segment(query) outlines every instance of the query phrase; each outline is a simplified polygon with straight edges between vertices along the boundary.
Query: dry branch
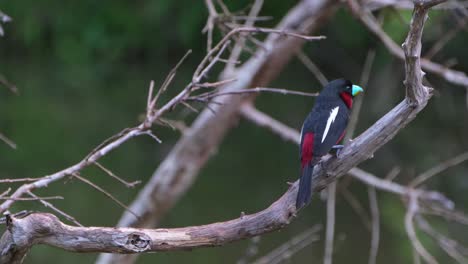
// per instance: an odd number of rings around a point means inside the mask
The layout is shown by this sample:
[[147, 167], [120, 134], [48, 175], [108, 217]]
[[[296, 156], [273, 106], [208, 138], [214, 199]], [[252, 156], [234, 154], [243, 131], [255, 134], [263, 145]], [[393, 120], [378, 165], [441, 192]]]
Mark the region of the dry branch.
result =
[[[352, 10], [353, 12], [357, 12], [356, 17], [360, 19], [363, 24], [374, 34], [379, 38], [389, 51], [393, 55], [399, 59], [404, 60], [408, 63], [408, 54], [404, 54], [409, 50], [406, 48], [400, 48], [385, 32], [381, 27], [378, 22], [369, 10], [361, 6], [354, 0], [348, 0], [358, 7], [358, 8]], [[468, 87], [468, 77], [465, 73], [448, 68], [442, 65], [423, 58], [418, 62], [423, 69], [434, 74], [438, 75], [443, 78], [448, 82], [466, 87]], [[426, 8], [429, 6], [428, 3], [435, 4], [438, 2], [417, 0], [415, 3], [419, 6]], [[421, 26], [424, 21], [418, 21]], [[419, 9], [415, 9], [416, 12]], [[419, 11], [423, 11], [420, 8]]]

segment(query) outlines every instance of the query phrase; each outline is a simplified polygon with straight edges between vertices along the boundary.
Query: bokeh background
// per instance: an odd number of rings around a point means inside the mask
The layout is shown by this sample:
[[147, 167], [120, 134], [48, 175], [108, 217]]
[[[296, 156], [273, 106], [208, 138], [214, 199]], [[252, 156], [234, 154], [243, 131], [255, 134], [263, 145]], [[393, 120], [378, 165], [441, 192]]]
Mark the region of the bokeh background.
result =
[[[0, 1], [0, 9], [14, 19], [4, 27], [6, 35], [0, 39], [0, 73], [19, 88], [18, 97], [0, 85], [0, 131], [14, 140], [18, 147], [15, 151], [0, 143], [0, 178], [40, 177], [76, 163], [104, 139], [126, 127], [137, 124], [144, 111], [149, 80], [161, 84], [165, 76], [188, 49], [194, 50], [178, 72], [171, 89], [162, 99], [167, 99], [190, 81], [192, 73], [205, 53], [207, 37], [201, 33], [208, 14], [203, 1], [189, 2], [163, 0], [155, 1], [33, 1]], [[296, 146], [245, 120], [241, 120], [225, 139], [218, 152], [201, 172], [193, 187], [162, 222], [162, 227], [176, 227], [209, 223], [238, 217], [241, 211], [249, 213], [265, 208], [287, 189], [286, 182], [297, 179], [299, 170], [298, 150]], [[402, 169], [397, 181], [404, 184], [427, 169], [468, 149], [468, 119], [466, 89], [448, 83], [436, 76], [428, 74], [427, 79], [436, 89], [434, 97], [418, 118], [360, 167], [382, 177], [395, 167]], [[345, 77], [358, 83], [368, 50], [375, 49], [376, 55], [356, 133], [362, 132], [404, 97], [402, 61], [392, 57], [379, 41], [345, 9], [341, 8], [317, 33], [328, 36], [326, 40], [306, 44], [303, 49], [329, 79]], [[35, 193], [42, 196], [63, 195], [65, 200], [54, 201], [55, 205], [89, 226], [115, 226], [123, 210], [101, 193], [78, 181], [72, 179], [55, 183]], [[103, 164], [125, 179], [146, 181], [180, 136], [179, 132], [163, 127], [155, 127], [154, 131], [164, 141], [160, 145], [148, 137], [140, 137], [127, 143], [103, 159]], [[393, 195], [379, 192], [378, 198], [382, 219], [381, 244], [377, 263], [408, 263], [412, 261], [412, 251], [404, 229], [403, 220], [405, 209], [401, 200]], [[334, 263], [367, 263], [371, 235], [343, 197], [338, 195]], [[235, 263], [244, 253], [249, 241], [241, 241], [223, 247], [143, 255], [138, 263]], [[255, 102], [259, 109], [297, 129], [313, 105], [313, 98], [262, 93]], [[318, 223], [325, 223], [325, 204], [317, 195], [311, 205], [300, 213], [300, 217], [282, 231], [263, 236], [259, 245], [259, 257], [301, 231]], [[459, 210], [468, 211], [468, 162], [447, 170], [427, 183], [428, 188], [439, 190], [455, 201]], [[295, 58], [270, 86], [313, 92], [320, 90], [321, 85], [299, 61]], [[92, 263], [98, 254], [76, 254], [44, 246], [35, 246], [25, 263]], [[440, 63], [455, 62], [454, 68], [468, 73], [467, 32], [464, 28], [433, 58]], [[432, 11], [423, 36], [423, 53], [456, 24], [457, 11]], [[398, 43], [402, 43], [407, 32], [411, 11], [385, 9], [381, 12], [384, 30]], [[86, 169], [82, 174], [129, 204], [140, 188], [127, 189], [96, 169]], [[260, 15], [273, 17], [259, 26], [274, 26], [296, 1], [266, 1]], [[292, 256], [289, 263], [322, 262], [323, 239]], [[468, 231], [462, 226], [435, 219], [434, 226], [467, 245]], [[367, 207], [367, 188], [354, 180], [348, 187]], [[421, 235], [422, 240], [433, 255], [448, 264], [451, 260], [425, 236]], [[178, 108], [168, 116], [184, 121], [188, 126], [196, 115], [183, 108]], [[48, 210], [36, 202], [17, 202], [11, 210]], [[246, 0], [225, 1], [231, 10], [240, 10], [252, 3]], [[2, 184], [0, 191], [12, 186]]]

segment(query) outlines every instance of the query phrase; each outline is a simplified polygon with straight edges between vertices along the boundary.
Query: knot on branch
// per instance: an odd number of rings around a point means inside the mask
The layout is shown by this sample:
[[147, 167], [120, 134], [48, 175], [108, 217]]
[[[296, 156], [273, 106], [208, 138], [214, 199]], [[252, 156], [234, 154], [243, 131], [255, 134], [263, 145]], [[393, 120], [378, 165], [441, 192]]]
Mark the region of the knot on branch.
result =
[[135, 253], [142, 252], [149, 250], [151, 246], [151, 238], [147, 235], [143, 233], [135, 232], [129, 234], [124, 237], [118, 238], [116, 239], [116, 243], [127, 250]]

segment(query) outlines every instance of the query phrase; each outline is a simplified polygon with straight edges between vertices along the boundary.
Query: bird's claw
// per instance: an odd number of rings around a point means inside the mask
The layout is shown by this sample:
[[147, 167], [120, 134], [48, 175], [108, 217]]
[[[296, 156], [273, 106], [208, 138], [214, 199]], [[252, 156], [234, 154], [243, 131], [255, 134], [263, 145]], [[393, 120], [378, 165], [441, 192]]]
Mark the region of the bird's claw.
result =
[[332, 148], [332, 152], [335, 156], [339, 158], [340, 153], [344, 146], [345, 145], [334, 145]]

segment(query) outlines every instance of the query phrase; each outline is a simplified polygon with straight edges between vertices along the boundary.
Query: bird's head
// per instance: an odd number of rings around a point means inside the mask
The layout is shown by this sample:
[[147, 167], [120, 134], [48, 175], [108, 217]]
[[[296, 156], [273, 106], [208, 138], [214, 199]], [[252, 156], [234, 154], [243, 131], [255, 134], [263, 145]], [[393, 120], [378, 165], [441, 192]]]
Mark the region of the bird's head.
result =
[[332, 81], [327, 84], [326, 89], [330, 90], [333, 94], [341, 95], [342, 93], [346, 93], [353, 97], [354, 97], [360, 93], [364, 91], [363, 90], [360, 86], [356, 85], [354, 85], [351, 81], [344, 79], [337, 79]]
[[338, 96], [344, 101], [348, 108], [352, 107], [353, 98], [364, 90], [358, 85], [354, 85], [351, 81], [344, 79], [337, 79], [328, 83], [325, 87], [321, 94], [327, 97], [334, 97]]

